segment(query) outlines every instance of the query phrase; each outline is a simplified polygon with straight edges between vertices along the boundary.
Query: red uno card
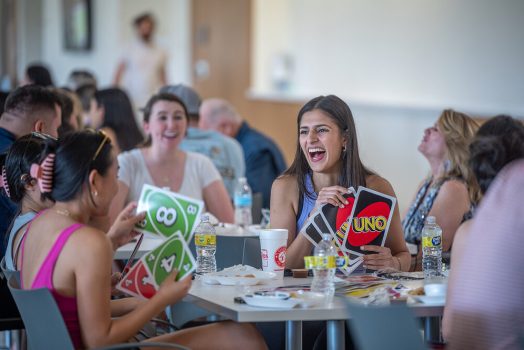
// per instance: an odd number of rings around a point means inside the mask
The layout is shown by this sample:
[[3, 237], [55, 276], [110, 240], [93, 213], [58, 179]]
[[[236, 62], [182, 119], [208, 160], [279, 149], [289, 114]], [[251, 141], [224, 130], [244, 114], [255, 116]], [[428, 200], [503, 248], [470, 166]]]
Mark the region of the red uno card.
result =
[[348, 252], [357, 255], [368, 254], [372, 252], [364, 252], [359, 248], [363, 245], [371, 245], [384, 246], [387, 235], [392, 218], [396, 201], [394, 197], [363, 187], [359, 187], [351, 216], [350, 215], [349, 225], [343, 241], [343, 248]]
[[118, 284], [116, 288], [121, 291], [127, 294], [141, 298], [150, 299], [156, 292], [156, 286], [153, 279], [149, 273], [142, 260], [138, 261], [122, 279]]

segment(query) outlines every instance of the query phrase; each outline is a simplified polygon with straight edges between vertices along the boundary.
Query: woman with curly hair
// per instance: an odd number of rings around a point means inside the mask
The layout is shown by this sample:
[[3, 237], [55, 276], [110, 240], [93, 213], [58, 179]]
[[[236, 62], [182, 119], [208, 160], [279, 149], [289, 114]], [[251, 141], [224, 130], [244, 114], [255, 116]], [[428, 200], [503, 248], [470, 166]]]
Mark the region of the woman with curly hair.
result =
[[[426, 129], [418, 149], [428, 161], [431, 169], [430, 175], [420, 185], [415, 198], [402, 222], [405, 238], [408, 243], [420, 246], [422, 230], [425, 220], [429, 216], [435, 216], [438, 224], [442, 229], [442, 242], [443, 252], [450, 251], [455, 232], [464, 219], [470, 217], [472, 208], [478, 200], [479, 194], [478, 187], [468, 166], [468, 146], [479, 125], [469, 115], [449, 109], [443, 111], [435, 125]], [[412, 259], [410, 271], [421, 270], [421, 248], [418, 255]]]

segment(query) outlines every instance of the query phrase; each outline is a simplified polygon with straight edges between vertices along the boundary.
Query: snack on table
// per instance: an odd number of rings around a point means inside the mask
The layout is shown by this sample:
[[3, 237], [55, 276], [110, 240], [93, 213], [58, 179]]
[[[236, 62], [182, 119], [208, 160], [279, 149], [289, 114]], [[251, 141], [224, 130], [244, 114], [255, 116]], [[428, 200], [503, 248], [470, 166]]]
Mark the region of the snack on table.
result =
[[416, 296], [421, 295], [425, 295], [424, 288], [425, 287], [418, 287], [420, 288], [416, 288], [409, 291], [408, 292], [409, 295], [414, 295]]
[[293, 277], [294, 278], [307, 278], [308, 276], [308, 269], [292, 269]]

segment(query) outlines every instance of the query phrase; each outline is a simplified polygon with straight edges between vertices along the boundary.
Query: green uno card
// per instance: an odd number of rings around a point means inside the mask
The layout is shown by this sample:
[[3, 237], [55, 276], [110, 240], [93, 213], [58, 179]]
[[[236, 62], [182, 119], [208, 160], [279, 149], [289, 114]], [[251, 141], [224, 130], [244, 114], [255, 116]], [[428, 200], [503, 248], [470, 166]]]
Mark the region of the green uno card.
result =
[[144, 233], [164, 238], [170, 238], [176, 233], [180, 233], [185, 239], [187, 243], [191, 240], [203, 207], [203, 202], [189, 197], [146, 184], [143, 186], [137, 208], [137, 212], [146, 211], [146, 218], [136, 226], [137, 230]]
[[183, 236], [180, 233], [176, 233], [152, 251], [144, 255], [141, 259], [152, 277], [153, 282], [158, 286], [161, 284], [173, 269], [177, 269], [179, 272], [175, 280], [179, 280], [191, 274], [196, 268], [196, 263], [188, 246]]

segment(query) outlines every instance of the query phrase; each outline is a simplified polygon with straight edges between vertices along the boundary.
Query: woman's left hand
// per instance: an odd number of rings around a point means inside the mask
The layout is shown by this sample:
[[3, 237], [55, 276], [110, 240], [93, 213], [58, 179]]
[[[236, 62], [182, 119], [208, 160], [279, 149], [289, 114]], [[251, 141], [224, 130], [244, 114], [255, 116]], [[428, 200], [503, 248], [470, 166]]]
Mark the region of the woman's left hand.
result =
[[140, 233], [133, 230], [136, 224], [141, 221], [145, 218], [145, 212], [140, 213], [136, 214], [134, 213], [137, 206], [137, 202], [131, 202], [126, 206], [118, 216], [113, 224], [109, 230], [107, 234], [111, 240], [114, 250], [129, 242], [132, 239]]
[[390, 248], [380, 246], [372, 245], [366, 245], [361, 247], [361, 250], [373, 252], [376, 252], [376, 254], [369, 254], [363, 256], [363, 264], [365, 268], [374, 270], [387, 269], [393, 269], [397, 270], [400, 268], [398, 259], [392, 256]]

